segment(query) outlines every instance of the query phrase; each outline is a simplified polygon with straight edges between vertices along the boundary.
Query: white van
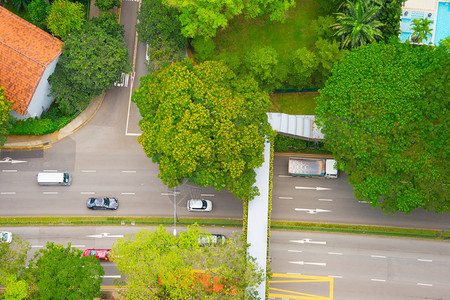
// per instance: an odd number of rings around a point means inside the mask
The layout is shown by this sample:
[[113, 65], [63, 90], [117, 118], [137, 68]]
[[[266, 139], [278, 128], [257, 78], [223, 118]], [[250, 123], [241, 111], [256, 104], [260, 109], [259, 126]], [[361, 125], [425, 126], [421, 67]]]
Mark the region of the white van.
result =
[[67, 186], [71, 184], [71, 177], [69, 173], [64, 172], [56, 173], [45, 172], [41, 172], [37, 174], [37, 181], [39, 185], [58, 185]]

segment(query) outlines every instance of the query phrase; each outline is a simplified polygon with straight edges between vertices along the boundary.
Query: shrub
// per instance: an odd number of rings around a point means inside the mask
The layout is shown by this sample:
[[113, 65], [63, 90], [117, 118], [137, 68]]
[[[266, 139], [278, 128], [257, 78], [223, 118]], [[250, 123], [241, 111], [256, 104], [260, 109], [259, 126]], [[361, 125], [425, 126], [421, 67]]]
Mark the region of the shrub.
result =
[[118, 8], [122, 5], [121, 4], [120, 0], [95, 0], [95, 6], [96, 6], [102, 11], [107, 11], [115, 7], [119, 7]]
[[45, 19], [47, 18], [50, 6], [45, 0], [33, 0], [28, 6], [28, 11], [31, 23], [32, 23], [38, 27], [43, 28], [45, 24]]
[[210, 37], [202, 38], [201, 37], [193, 40], [191, 43], [195, 50], [195, 56], [196, 60], [200, 63], [211, 58], [215, 48], [215, 44]]
[[16, 120], [18, 119], [12, 121], [12, 127], [9, 134], [16, 135], [41, 135], [55, 132], [58, 128], [57, 123], [50, 119], [29, 118], [25, 120]]

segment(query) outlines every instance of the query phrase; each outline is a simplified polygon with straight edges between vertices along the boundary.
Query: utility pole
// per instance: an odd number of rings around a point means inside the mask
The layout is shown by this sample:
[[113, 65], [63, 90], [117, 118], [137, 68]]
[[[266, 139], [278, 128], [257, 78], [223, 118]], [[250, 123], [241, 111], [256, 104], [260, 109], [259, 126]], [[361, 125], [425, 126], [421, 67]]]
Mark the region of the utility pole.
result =
[[173, 197], [174, 201], [173, 201], [174, 203], [174, 224], [173, 235], [176, 236], [177, 236], [176, 223], [176, 187], [174, 187], [174, 192], [173, 190], [174, 199]]

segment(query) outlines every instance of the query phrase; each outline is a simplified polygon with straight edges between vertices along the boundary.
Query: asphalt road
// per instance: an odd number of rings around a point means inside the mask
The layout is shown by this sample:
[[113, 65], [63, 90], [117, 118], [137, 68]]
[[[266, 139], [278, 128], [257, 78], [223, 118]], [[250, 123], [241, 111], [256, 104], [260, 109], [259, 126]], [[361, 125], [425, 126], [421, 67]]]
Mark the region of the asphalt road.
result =
[[[284, 294], [283, 299], [293, 299], [301, 293], [347, 300], [360, 299], [446, 299], [450, 293], [450, 242], [439, 241], [344, 234], [308, 232], [272, 231], [270, 242], [271, 272], [282, 273], [284, 277], [276, 277], [271, 280], [270, 293], [274, 299], [276, 294]], [[132, 235], [140, 229], [153, 227], [129, 226], [87, 226], [83, 227], [69, 226], [41, 226], [37, 227], [10, 227], [1, 229], [11, 231], [32, 243], [32, 253], [43, 247], [49, 241], [66, 245], [70, 241], [72, 246], [83, 250], [93, 248], [109, 248], [119, 239], [127, 235]], [[102, 262], [105, 272], [103, 286], [111, 286], [116, 278], [121, 277], [113, 262]], [[237, 228], [212, 227], [206, 229], [212, 233], [218, 233], [231, 236]], [[173, 227], [167, 227], [171, 233]], [[179, 231], [185, 230], [179, 227]]]

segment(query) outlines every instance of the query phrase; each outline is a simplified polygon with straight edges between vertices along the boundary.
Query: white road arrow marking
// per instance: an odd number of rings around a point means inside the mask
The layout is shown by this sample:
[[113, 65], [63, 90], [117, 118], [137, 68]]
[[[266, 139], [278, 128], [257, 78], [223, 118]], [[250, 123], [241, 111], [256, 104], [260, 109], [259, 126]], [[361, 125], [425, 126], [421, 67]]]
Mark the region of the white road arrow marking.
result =
[[295, 189], [308, 190], [315, 190], [319, 191], [326, 190], [331, 190], [330, 188], [320, 187], [307, 187], [295, 186]]
[[326, 241], [312, 241], [311, 239], [307, 238], [300, 240], [290, 240], [290, 242], [305, 244], [321, 244], [325, 245], [326, 243]]
[[114, 238], [122, 238], [125, 236], [121, 235], [111, 235], [108, 233], [99, 233], [101, 234], [91, 235], [87, 235], [87, 237], [100, 238], [107, 238], [105, 237]]
[[299, 208], [295, 208], [295, 211], [304, 211], [310, 214], [314, 214], [324, 212], [331, 212], [331, 210], [317, 209], [318, 208], [314, 209], [307, 209]]
[[0, 161], [0, 163], [9, 163], [13, 164], [18, 163], [23, 163], [28, 161], [24, 161], [14, 160], [13, 159], [9, 157], [5, 157], [4, 159]]
[[313, 265], [322, 266], [326, 266], [326, 263], [309, 262], [299, 261], [291, 261], [288, 263], [303, 265]]

